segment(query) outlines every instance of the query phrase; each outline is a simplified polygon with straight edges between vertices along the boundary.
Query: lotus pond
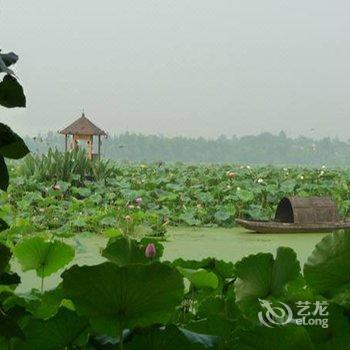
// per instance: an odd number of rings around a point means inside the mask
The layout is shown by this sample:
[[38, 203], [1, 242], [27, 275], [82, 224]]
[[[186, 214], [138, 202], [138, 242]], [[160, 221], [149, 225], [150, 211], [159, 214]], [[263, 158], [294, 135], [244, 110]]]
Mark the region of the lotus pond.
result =
[[[343, 215], [348, 213], [350, 206], [349, 192], [350, 178], [348, 170], [258, 167], [200, 165], [126, 164], [91, 163], [86, 174], [82, 154], [62, 154], [54, 152], [44, 158], [26, 158], [23, 163], [10, 163], [11, 180], [7, 191], [0, 195], [0, 222], [2, 230], [0, 248], [0, 349], [25, 350], [137, 350], [141, 349], [160, 350], [242, 350], [347, 349], [350, 339], [350, 254], [350, 233], [314, 234], [254, 234], [235, 226], [235, 217], [262, 219], [271, 217], [280, 198], [287, 195], [330, 195], [336, 200]], [[297, 325], [294, 319], [272, 318], [272, 327], [264, 326], [259, 315], [266, 311], [266, 302], [276, 307], [284, 304], [297, 316], [299, 302], [314, 306], [321, 302], [327, 304], [327, 328]]]
[[[275, 254], [276, 249], [280, 246], [287, 246], [292, 248], [297, 254], [301, 264], [304, 264], [313, 248], [326, 234], [324, 233], [290, 234], [258, 234], [250, 232], [242, 228], [203, 228], [169, 227], [166, 240], [163, 242], [164, 248], [163, 259], [172, 261], [180, 258], [200, 261], [210, 256], [219, 260], [230, 261], [237, 261], [248, 255], [263, 252]], [[102, 236], [90, 234], [83, 234], [65, 241], [69, 244], [75, 246], [76, 255], [71, 265], [75, 263], [81, 265], [94, 265], [107, 260], [99, 254], [107, 245], [108, 239]], [[34, 271], [22, 272], [19, 264], [15, 260], [13, 264], [13, 269], [21, 275], [22, 281], [18, 288], [18, 291], [27, 291], [40, 285], [40, 280], [36, 275]], [[47, 288], [53, 288], [60, 282], [59, 273], [47, 278], [45, 283]]]

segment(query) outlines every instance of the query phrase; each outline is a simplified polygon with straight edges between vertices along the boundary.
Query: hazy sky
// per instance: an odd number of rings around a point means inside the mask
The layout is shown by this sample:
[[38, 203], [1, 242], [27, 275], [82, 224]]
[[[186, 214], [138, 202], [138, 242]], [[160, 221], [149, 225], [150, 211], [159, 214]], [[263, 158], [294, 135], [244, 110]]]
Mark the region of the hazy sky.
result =
[[158, 134], [215, 137], [221, 134], [240, 135], [270, 131], [276, 133], [283, 129], [290, 135], [350, 137], [350, 0], [298, 0], [108, 0], [0, 0], [0, 15], [1, 47], [4, 51], [13, 50], [21, 56], [16, 71], [26, 89], [28, 108], [21, 110], [0, 109], [0, 120], [10, 123], [15, 130], [23, 134], [33, 134], [62, 128], [79, 116], [84, 107], [87, 116], [112, 134], [126, 131]]

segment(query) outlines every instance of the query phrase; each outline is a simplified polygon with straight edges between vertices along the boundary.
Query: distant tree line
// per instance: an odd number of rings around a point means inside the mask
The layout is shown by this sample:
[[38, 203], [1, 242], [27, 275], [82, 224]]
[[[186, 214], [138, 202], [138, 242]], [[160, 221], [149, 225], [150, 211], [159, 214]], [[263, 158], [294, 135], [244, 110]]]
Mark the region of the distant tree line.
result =
[[[148, 135], [128, 133], [110, 136], [105, 141], [103, 138], [102, 151], [103, 157], [120, 161], [153, 162], [163, 161], [168, 162], [201, 163], [232, 163], [255, 164], [288, 165], [305, 165], [316, 166], [320, 165], [337, 166], [350, 166], [350, 143], [336, 139], [326, 138], [315, 140], [306, 137], [290, 138], [282, 131], [277, 136], [270, 133], [263, 133], [256, 135], [239, 137], [235, 136], [229, 137], [222, 136], [216, 139], [177, 137], [167, 137], [155, 135]], [[50, 132], [50, 133], [32, 138], [26, 136], [25, 141], [33, 153], [46, 153], [50, 147], [64, 150], [64, 138], [60, 135]]]

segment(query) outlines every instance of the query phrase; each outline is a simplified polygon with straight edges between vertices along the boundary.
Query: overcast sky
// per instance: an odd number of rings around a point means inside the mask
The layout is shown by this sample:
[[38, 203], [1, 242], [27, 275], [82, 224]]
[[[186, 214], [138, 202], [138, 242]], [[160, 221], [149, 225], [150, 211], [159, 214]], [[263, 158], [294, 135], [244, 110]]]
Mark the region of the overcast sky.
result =
[[347, 140], [350, 135], [350, 0], [298, 0], [99, 0], [0, 0], [0, 17], [1, 47], [4, 52], [12, 50], [21, 55], [16, 70], [26, 90], [28, 105], [27, 109], [15, 110], [0, 109], [0, 120], [8, 123], [21, 134], [34, 134], [62, 128], [79, 117], [83, 108], [88, 116], [98, 125], [112, 133], [120, 133], [126, 131], [153, 134], [215, 137], [221, 134], [229, 136], [259, 133], [263, 131], [278, 132], [283, 129], [291, 136], [303, 135], [316, 137], [337, 136]]

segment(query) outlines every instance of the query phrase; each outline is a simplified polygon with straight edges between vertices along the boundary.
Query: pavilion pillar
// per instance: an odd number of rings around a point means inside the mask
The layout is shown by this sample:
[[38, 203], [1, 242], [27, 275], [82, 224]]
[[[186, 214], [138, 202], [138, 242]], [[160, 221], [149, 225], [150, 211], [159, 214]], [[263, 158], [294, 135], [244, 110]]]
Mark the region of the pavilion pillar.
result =
[[67, 152], [68, 144], [68, 136], [69, 135], [65, 134], [65, 152]]
[[98, 158], [100, 161], [101, 155], [101, 135], [98, 135]]
[[78, 137], [77, 135], [73, 135], [71, 146], [71, 149], [74, 150], [78, 149]]
[[92, 160], [93, 158], [93, 135], [91, 135], [88, 140], [87, 142], [88, 146], [88, 156], [89, 160]]

